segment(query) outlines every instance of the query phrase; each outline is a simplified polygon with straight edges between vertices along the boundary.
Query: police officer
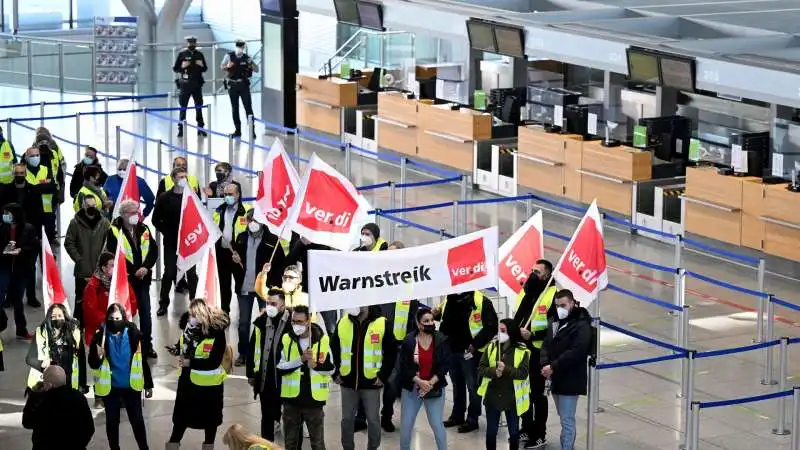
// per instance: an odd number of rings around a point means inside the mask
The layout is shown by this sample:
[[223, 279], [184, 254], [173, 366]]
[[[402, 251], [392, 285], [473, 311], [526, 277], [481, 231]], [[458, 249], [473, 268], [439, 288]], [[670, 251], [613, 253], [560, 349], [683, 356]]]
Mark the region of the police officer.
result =
[[[179, 89], [179, 103], [182, 108], [187, 108], [190, 97], [196, 107], [196, 122], [199, 127], [204, 127], [204, 121], [201, 107], [203, 104], [202, 87], [204, 83], [203, 73], [208, 70], [204, 55], [196, 49], [197, 39], [193, 36], [186, 36], [187, 47], [179, 52], [173, 67], [173, 72], [179, 75], [176, 84]], [[186, 109], [180, 109], [179, 118], [181, 122], [178, 126], [178, 137], [183, 137], [183, 123], [186, 118]], [[198, 130], [198, 136], [204, 137], [207, 134], [202, 130]]]
[[[246, 43], [242, 40], [237, 40], [235, 44], [235, 51], [226, 54], [221, 65], [221, 69], [227, 72], [227, 79], [226, 81], [232, 108], [232, 115], [235, 127], [235, 130], [231, 137], [241, 137], [241, 123], [239, 111], [239, 99], [241, 98], [247, 117], [253, 116], [252, 103], [250, 89], [250, 79], [254, 72], [258, 72], [259, 68], [252, 59], [245, 51]], [[256, 138], [254, 130], [252, 138]]]

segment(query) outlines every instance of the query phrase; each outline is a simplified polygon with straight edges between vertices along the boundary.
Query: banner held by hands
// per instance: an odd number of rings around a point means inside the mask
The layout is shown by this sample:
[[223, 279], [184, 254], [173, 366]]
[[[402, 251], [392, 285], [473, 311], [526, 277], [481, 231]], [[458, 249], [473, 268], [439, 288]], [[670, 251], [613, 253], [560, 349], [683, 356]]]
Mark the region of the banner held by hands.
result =
[[[43, 308], [46, 313], [52, 304], [63, 304], [69, 311], [69, 306], [67, 302], [67, 296], [60, 276], [59, 269], [43, 226], [42, 229], [42, 260], [43, 300]], [[18, 248], [10, 251], [20, 251]]]
[[180, 220], [178, 232], [178, 256], [176, 264], [178, 271], [178, 278], [182, 277], [185, 272], [200, 263], [209, 247], [213, 247], [222, 234], [218, 226], [214, 223], [207, 210], [203, 208], [199, 199], [193, 189], [186, 187], [183, 191]]

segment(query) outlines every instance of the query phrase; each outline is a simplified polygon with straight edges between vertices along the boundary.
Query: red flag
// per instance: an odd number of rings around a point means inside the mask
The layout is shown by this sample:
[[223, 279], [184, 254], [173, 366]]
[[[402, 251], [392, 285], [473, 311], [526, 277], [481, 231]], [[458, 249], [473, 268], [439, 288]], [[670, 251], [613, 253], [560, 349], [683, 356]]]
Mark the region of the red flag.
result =
[[220, 300], [221, 296], [220, 283], [217, 268], [217, 262], [215, 246], [211, 244], [206, 251], [198, 267], [198, 282], [197, 297], [205, 300], [206, 304], [219, 308], [221, 304]]
[[199, 263], [203, 258], [209, 246], [213, 246], [221, 236], [221, 232], [209, 215], [208, 211], [203, 207], [193, 189], [187, 187], [183, 189], [183, 194], [178, 235], [178, 252], [177, 265], [179, 278], [187, 271]]
[[361, 226], [369, 221], [368, 213], [372, 208], [365, 198], [359, 193], [349, 180], [314, 154], [311, 158], [296, 200], [288, 219], [289, 228], [313, 242], [326, 245], [339, 250], [349, 250], [357, 241]]
[[43, 226], [42, 231], [42, 270], [44, 310], [46, 312], [52, 304], [62, 304], [69, 309], [67, 302], [67, 296], [60, 277], [59, 268], [57, 264], [46, 234]]
[[136, 166], [135, 162], [131, 159], [126, 170], [125, 175], [123, 178], [119, 194], [116, 200], [112, 216], [112, 220], [120, 215], [120, 205], [125, 200], [132, 200], [139, 204], [140, 198]]
[[599, 291], [605, 289], [608, 284], [608, 278], [605, 254], [602, 220], [595, 199], [582, 219], [560, 259], [554, 272], [555, 281], [561, 287], [572, 291], [576, 300], [580, 301], [582, 306], [586, 307], [597, 298]]
[[259, 212], [255, 216], [258, 221], [266, 225], [274, 235], [283, 234], [279, 237], [286, 239], [290, 238], [292, 233], [290, 227], [285, 227], [291, 209], [294, 203], [300, 182], [299, 176], [284, 149], [280, 141], [276, 138], [265, 160], [263, 170], [259, 175], [258, 191], [256, 197], [256, 206]]
[[133, 309], [134, 299], [131, 298], [131, 289], [129, 285], [126, 260], [123, 243], [123, 233], [119, 233], [118, 238], [117, 246], [114, 259], [114, 264], [110, 284], [111, 283], [108, 301], [110, 305], [116, 303], [124, 307], [130, 320], [134, 314]]
[[498, 270], [499, 282], [499, 292], [501, 296], [506, 298], [513, 310], [516, 297], [521, 291], [536, 261], [544, 257], [543, 221], [541, 209], [520, 227], [499, 249], [499, 265]]

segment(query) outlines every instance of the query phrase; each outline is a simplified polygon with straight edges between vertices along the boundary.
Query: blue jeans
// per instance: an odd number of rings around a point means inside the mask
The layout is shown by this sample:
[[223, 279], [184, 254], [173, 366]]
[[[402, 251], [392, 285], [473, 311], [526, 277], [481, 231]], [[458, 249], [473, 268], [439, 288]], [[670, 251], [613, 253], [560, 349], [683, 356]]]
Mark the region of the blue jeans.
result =
[[238, 330], [238, 353], [240, 357], [248, 358], [249, 354], [249, 345], [250, 331], [252, 315], [253, 301], [256, 300], [260, 309], [265, 308], [265, 302], [258, 298], [252, 293], [246, 294], [237, 294], [239, 311]]
[[519, 430], [519, 418], [515, 409], [502, 411], [486, 405], [486, 420], [487, 424], [486, 439], [486, 450], [495, 450], [497, 447], [497, 437], [501, 414], [504, 413], [506, 418], [509, 434], [509, 440], [518, 442]]
[[470, 423], [477, 423], [478, 419], [481, 414], [481, 399], [477, 394], [478, 382], [478, 363], [482, 355], [478, 353], [468, 360], [464, 360], [464, 352], [452, 352], [451, 356], [450, 375], [453, 387], [453, 391], [454, 399], [452, 412], [450, 418], [457, 420], [462, 420], [466, 411], [466, 421]]
[[561, 431], [560, 442], [563, 450], [573, 450], [576, 437], [576, 422], [575, 418], [578, 401], [578, 396], [570, 395], [555, 395], [554, 393], [553, 397], [558, 415], [559, 414], [561, 425]]
[[443, 422], [443, 414], [445, 399], [444, 391], [438, 398], [420, 398], [417, 392], [409, 391], [405, 389], [401, 389], [401, 423], [400, 450], [411, 450], [412, 433], [415, 427], [416, 418], [421, 407], [424, 405], [426, 412], [428, 422], [434, 434], [437, 450], [445, 450], [447, 446], [447, 437]]
[[[24, 310], [23, 299], [27, 284], [27, 280], [18, 273], [13, 274], [9, 271], [2, 271], [0, 274], [0, 314], [5, 315], [5, 311], [2, 307], [5, 302], [9, 302], [13, 305], [14, 311], [14, 317], [17, 336], [22, 336], [28, 333], [26, 318]], [[29, 274], [35, 279], [35, 273]]]

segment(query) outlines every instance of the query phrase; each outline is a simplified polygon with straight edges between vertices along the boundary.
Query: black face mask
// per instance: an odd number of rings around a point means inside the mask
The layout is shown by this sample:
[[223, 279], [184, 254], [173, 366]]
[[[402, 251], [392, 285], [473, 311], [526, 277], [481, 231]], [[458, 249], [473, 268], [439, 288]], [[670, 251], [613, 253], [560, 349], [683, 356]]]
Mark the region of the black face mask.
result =
[[98, 210], [97, 207], [93, 206], [92, 206], [85, 208], [86, 213], [89, 217], [93, 217], [97, 215]]
[[66, 320], [62, 319], [50, 319], [50, 325], [52, 329], [61, 329], [64, 325]]
[[427, 325], [422, 325], [422, 331], [427, 334], [434, 334], [435, 330], [436, 330], [435, 325], [436, 324], [425, 324]]
[[124, 327], [124, 325], [123, 321], [119, 320], [107, 320], [106, 323], [106, 328], [109, 332], [113, 333], [117, 333], [122, 331]]
[[196, 45], [194, 44], [190, 44], [187, 46], [190, 51], [194, 51], [196, 49]]
[[222, 172], [215, 172], [215, 175], [218, 182], [219, 182], [223, 181], [226, 177], [226, 173]]
[[20, 186], [25, 184], [26, 183], [26, 179], [25, 175], [15, 175], [14, 179], [15, 183], [15, 184], [20, 185]]

